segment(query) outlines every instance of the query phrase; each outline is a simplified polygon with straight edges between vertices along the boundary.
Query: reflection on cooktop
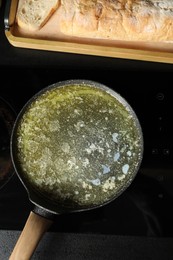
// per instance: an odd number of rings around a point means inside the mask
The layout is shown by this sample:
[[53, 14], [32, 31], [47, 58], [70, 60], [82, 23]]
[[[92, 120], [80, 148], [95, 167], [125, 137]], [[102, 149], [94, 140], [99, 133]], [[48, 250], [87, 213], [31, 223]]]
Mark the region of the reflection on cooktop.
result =
[[[22, 70], [21, 68], [14, 71], [11, 67], [11, 70], [1, 70], [2, 82], [6, 82], [0, 87], [0, 96], [8, 102], [13, 108], [17, 114], [23, 106], [33, 95], [44, 87], [62, 80], [75, 79], [85, 79], [94, 80], [104, 84], [112, 88], [124, 97], [134, 109], [140, 121], [143, 130], [144, 138], [144, 158], [140, 169], [135, 179], [126, 191], [111, 203], [102, 207], [89, 211], [59, 215], [56, 218], [54, 223], [51, 228], [52, 231], [106, 234], [131, 235], [152, 236], [173, 236], [173, 224], [172, 226], [173, 213], [170, 209], [173, 205], [173, 169], [172, 164], [173, 160], [172, 150], [173, 142], [171, 120], [171, 97], [169, 88], [165, 85], [165, 74], [160, 74], [155, 81], [155, 85], [150, 86], [148, 79], [144, 74], [138, 75], [142, 79], [143, 83], [146, 87], [142, 88], [133, 73], [128, 73], [118, 81], [119, 76], [113, 71], [69, 71], [63, 72], [54, 70], [28, 69]], [[0, 191], [0, 229], [13, 229], [22, 230], [29, 213], [33, 208], [32, 204], [29, 200], [25, 189], [15, 173], [9, 181]], [[5, 72], [9, 74], [9, 77], [5, 77]], [[151, 78], [155, 78], [156, 75], [151, 75]], [[172, 75], [166, 75], [168, 79]]]
[[3, 99], [0, 96], [0, 189], [9, 181], [12, 176], [14, 172], [10, 156], [10, 139], [11, 133], [16, 116], [16, 115], [14, 111], [10, 105]]

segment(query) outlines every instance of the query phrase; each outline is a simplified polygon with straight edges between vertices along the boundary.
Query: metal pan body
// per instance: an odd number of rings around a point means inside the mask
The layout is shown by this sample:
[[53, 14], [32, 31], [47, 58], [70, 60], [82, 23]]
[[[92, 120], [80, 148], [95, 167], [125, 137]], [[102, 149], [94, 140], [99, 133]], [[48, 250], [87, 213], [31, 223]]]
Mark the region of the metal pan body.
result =
[[30, 200], [41, 210], [56, 214], [93, 209], [104, 205], [110, 202], [119, 196], [131, 183], [135, 177], [141, 164], [143, 155], [143, 135], [140, 123], [135, 112], [125, 99], [111, 88], [97, 82], [89, 80], [75, 80], [71, 80], [58, 82], [43, 89], [35, 95], [28, 101], [19, 114], [14, 125], [11, 137], [11, 156], [16, 172], [26, 189]]

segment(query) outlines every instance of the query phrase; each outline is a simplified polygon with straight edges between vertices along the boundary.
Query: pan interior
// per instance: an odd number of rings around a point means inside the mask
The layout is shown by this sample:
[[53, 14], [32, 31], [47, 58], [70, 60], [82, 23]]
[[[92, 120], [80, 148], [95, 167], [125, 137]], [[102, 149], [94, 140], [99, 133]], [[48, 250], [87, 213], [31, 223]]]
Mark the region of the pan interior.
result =
[[20, 166], [20, 173], [26, 185], [30, 186], [37, 191], [44, 197], [54, 203], [61, 204], [65, 208], [74, 208], [78, 209], [96, 207], [106, 203], [116, 197], [129, 186], [137, 172], [142, 158], [142, 153], [143, 145], [140, 125], [133, 111], [126, 101], [116, 93], [107, 89], [84, 83], [78, 84], [72, 83], [62, 86], [54, 86], [45, 90], [28, 104], [19, 118], [16, 125], [16, 149], [17, 160]]

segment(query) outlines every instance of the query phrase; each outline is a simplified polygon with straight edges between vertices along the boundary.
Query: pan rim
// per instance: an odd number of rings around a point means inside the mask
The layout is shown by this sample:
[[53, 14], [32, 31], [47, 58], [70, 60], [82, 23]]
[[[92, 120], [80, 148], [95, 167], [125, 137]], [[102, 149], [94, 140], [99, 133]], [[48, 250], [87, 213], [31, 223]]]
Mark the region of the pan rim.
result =
[[122, 105], [126, 107], [132, 116], [135, 122], [136, 127], [137, 127], [140, 138], [140, 156], [132, 178], [124, 186], [110, 199], [98, 205], [91, 207], [83, 207], [74, 210], [70, 209], [70, 212], [73, 211], [73, 212], [78, 211], [88, 210], [96, 208], [101, 207], [109, 203], [121, 195], [130, 185], [136, 176], [138, 172], [142, 162], [144, 150], [144, 141], [142, 129], [139, 120], [135, 111], [123, 96], [111, 88], [99, 82], [91, 80], [85, 79], [71, 79], [69, 80], [65, 80], [54, 83], [45, 87], [36, 93], [27, 101], [18, 114], [12, 130], [11, 138], [10, 143], [11, 156], [14, 167], [17, 174], [20, 180], [23, 184], [28, 194], [29, 200], [38, 207], [40, 207], [46, 210], [55, 214], [63, 213], [69, 210], [69, 209], [60, 210], [57, 210], [57, 205], [47, 198], [46, 197], [47, 202], [45, 202], [46, 207], [38, 202], [37, 197], [41, 196], [45, 201], [45, 196], [43, 194], [39, 194], [39, 192], [32, 187], [26, 184], [25, 178], [21, 176], [19, 168], [16, 163], [14, 138], [19, 122], [23, 115], [26, 111], [30, 104], [47, 91], [51, 90], [58, 87], [59, 88], [70, 85], [88, 85], [105, 91], [109, 94], [117, 99]]

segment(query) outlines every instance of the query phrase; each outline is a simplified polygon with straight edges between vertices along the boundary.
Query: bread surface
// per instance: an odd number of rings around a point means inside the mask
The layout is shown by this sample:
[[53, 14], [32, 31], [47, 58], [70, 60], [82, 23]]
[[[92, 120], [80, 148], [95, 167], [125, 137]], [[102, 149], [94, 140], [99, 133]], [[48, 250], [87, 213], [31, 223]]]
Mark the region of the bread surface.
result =
[[[49, 0], [52, 2], [58, 2], [57, 15], [58, 19], [57, 24], [61, 33], [65, 35], [85, 38], [102, 39], [136, 41], [173, 41], [173, 0], [97, 0], [60, 0], [62, 1]], [[26, 13], [18, 16], [22, 17], [25, 22], [25, 25], [21, 22], [22, 19], [18, 19], [19, 26], [23, 27], [27, 24], [27, 27], [36, 28], [40, 28], [45, 22], [41, 20], [34, 25], [35, 19], [31, 25], [32, 19], [27, 18], [34, 15], [30, 14], [34, 7], [30, 7]], [[43, 6], [40, 4], [37, 8], [42, 10]], [[49, 2], [46, 0], [42, 0], [39, 2]], [[29, 2], [29, 0], [24, 0], [24, 2]], [[32, 0], [32, 4], [37, 1]], [[18, 9], [20, 14], [22, 9]]]
[[24, 0], [20, 1], [19, 2], [16, 16], [16, 20], [19, 26], [28, 30], [34, 31], [39, 29], [43, 27], [58, 7], [60, 2], [59, 0]]

